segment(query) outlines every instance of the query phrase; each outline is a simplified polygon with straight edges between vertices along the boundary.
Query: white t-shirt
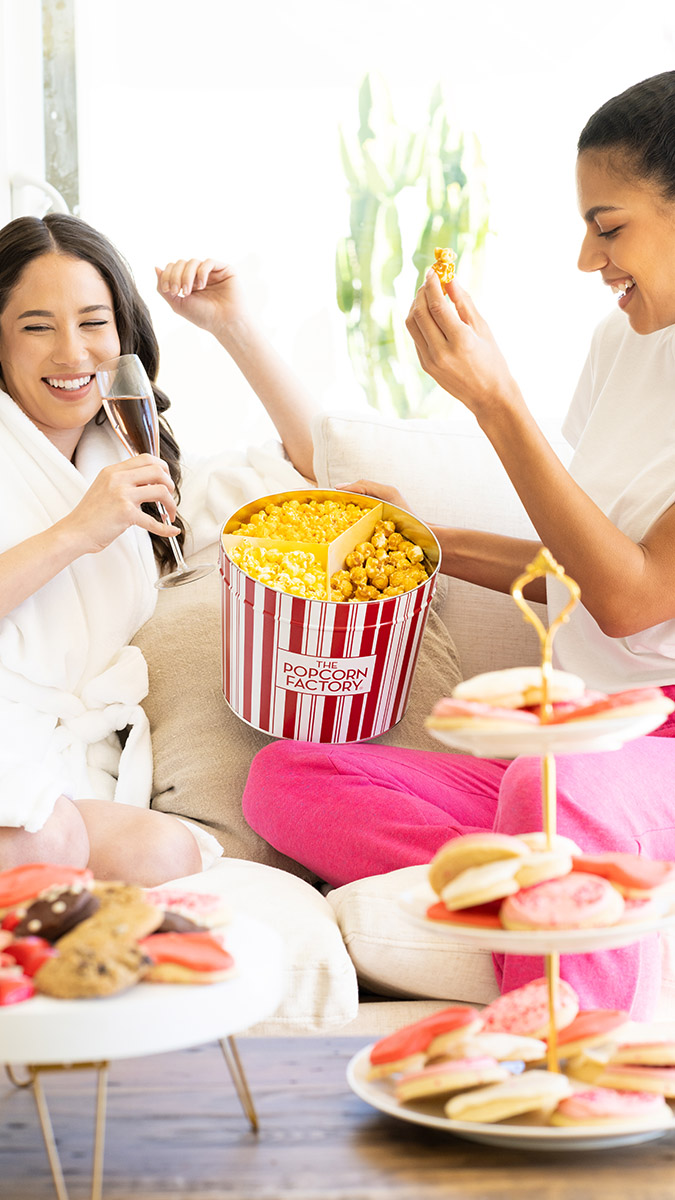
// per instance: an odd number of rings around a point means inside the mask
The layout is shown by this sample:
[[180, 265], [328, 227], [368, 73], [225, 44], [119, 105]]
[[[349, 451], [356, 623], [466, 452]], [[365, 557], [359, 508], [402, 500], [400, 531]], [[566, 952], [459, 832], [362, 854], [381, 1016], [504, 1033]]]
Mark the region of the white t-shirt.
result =
[[[571, 475], [609, 518], [615, 526], [636, 542], [675, 500], [675, 325], [645, 336], [634, 333], [623, 313], [617, 309], [596, 329], [588, 357], [562, 430], [574, 452], [569, 468]], [[589, 686], [610, 692], [633, 686], [675, 684], [675, 620], [670, 620], [625, 638], [610, 638], [603, 634], [590, 614], [579, 603], [568, 623], [557, 631], [554, 642], [556, 664], [583, 677]], [[564, 587], [548, 577], [549, 619], [570, 599]]]

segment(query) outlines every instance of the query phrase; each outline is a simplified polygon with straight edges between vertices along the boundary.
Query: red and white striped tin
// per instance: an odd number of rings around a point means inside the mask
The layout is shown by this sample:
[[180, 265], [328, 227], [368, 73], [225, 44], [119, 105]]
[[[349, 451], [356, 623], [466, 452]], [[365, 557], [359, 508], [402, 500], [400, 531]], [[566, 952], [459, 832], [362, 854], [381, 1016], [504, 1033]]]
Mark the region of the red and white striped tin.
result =
[[[277, 737], [314, 742], [345, 743], [372, 738], [390, 729], [403, 717], [408, 701], [417, 657], [437, 579], [441, 551], [432, 532], [418, 520], [392, 505], [381, 505], [384, 516], [406, 524], [407, 534], [424, 547], [432, 573], [426, 581], [403, 595], [364, 602], [340, 602], [301, 599], [273, 589], [246, 575], [228, 556], [221, 541], [220, 566], [222, 581], [222, 669], [224, 697], [235, 713], [253, 727]], [[223, 530], [249, 515], [254, 506], [248, 505], [233, 516]], [[289, 493], [283, 498], [319, 496], [317, 492]], [[269, 497], [256, 501], [256, 509], [281, 498]], [[334, 496], [344, 501], [348, 494], [324, 492], [320, 496]]]

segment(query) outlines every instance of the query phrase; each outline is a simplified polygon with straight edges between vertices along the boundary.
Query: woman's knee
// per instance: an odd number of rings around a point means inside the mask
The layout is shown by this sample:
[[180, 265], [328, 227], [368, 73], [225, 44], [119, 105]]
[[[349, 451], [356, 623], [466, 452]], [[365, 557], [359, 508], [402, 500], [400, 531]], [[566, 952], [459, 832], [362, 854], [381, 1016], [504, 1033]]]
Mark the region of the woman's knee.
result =
[[542, 777], [542, 760], [531, 758], [520, 758], [513, 761], [504, 773], [501, 783], [494, 827], [497, 831], [510, 834], [539, 830], [543, 828]]
[[40, 831], [30, 832], [21, 827], [5, 827], [0, 829], [0, 869], [6, 869], [32, 862], [42, 862], [81, 868], [87, 867], [90, 851], [89, 840], [85, 824], [76, 806], [67, 797], [61, 796], [56, 801], [52, 813]]

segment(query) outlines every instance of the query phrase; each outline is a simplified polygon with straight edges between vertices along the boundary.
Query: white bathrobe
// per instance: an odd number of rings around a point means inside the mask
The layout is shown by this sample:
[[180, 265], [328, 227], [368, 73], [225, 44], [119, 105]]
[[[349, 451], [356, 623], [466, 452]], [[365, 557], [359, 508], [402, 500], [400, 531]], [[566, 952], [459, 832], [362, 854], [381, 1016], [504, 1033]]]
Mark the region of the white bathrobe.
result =
[[[141, 651], [128, 644], [142, 624], [154, 613], [156, 566], [149, 535], [134, 526], [101, 552], [80, 557], [0, 621], [0, 826], [22, 826], [32, 832], [42, 828], [60, 794], [73, 798], [103, 798], [148, 807], [151, 798], [152, 756], [149, 725], [141, 704], [148, 690], [147, 667]], [[79, 443], [74, 466], [32, 423], [5, 392], [0, 392], [0, 553], [46, 529], [73, 510], [103, 466], [123, 459], [127, 454], [108, 423], [88, 425]], [[280, 453], [254, 453], [250, 461], [215, 459], [188, 474], [186, 493], [194, 495], [188, 518], [196, 534], [194, 549], [215, 540], [222, 522], [242, 503], [268, 493], [306, 485]], [[122, 751], [116, 731], [131, 728]]]

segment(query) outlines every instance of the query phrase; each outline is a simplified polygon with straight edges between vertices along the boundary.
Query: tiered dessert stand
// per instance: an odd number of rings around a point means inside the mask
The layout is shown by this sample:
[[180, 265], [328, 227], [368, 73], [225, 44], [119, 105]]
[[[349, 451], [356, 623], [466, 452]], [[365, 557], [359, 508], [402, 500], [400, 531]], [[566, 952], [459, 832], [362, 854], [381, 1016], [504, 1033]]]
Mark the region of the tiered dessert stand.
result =
[[[620, 748], [625, 742], [647, 734], [663, 722], [663, 715], [647, 713], [546, 725], [553, 712], [549, 697], [552, 668], [552, 646], [557, 629], [568, 619], [580, 596], [579, 586], [567, 575], [544, 547], [510, 589], [526, 620], [535, 627], [541, 646], [542, 700], [539, 726], [527, 725], [522, 731], [472, 728], [468, 726], [450, 730], [429, 729], [435, 737], [456, 749], [482, 757], [512, 759], [524, 755], [540, 757], [542, 766], [542, 816], [547, 848], [552, 850], [556, 832], [556, 755], [593, 753]], [[545, 957], [550, 1024], [547, 1035], [547, 1069], [559, 1072], [555, 1016], [560, 976], [560, 954], [578, 954], [620, 948], [673, 924], [675, 911], [645, 920], [601, 928], [548, 931], [515, 931], [438, 923], [427, 918], [427, 908], [439, 898], [426, 883], [401, 895], [400, 904], [411, 920], [444, 938], [501, 953]], [[369, 1046], [352, 1058], [347, 1079], [355, 1092], [374, 1107], [401, 1119], [439, 1128], [477, 1142], [536, 1149], [592, 1149], [629, 1144], [660, 1137], [673, 1125], [660, 1119], [648, 1126], [557, 1127], [541, 1124], [541, 1117], [513, 1118], [511, 1122], [484, 1124], [445, 1118], [437, 1101], [399, 1104], [390, 1080], [368, 1080]], [[552, 574], [569, 589], [570, 599], [547, 630], [523, 597], [523, 590], [531, 581]], [[643, 1025], [640, 1040], [648, 1040]]]
[[42, 1082], [49, 1072], [87, 1068], [96, 1070], [98, 1078], [90, 1200], [101, 1200], [108, 1068], [111, 1060], [146, 1056], [218, 1041], [244, 1111], [253, 1130], [258, 1130], [257, 1115], [233, 1036], [273, 1013], [282, 999], [283, 947], [277, 932], [253, 918], [237, 915], [227, 929], [227, 946], [235, 961], [236, 974], [223, 982], [193, 985], [142, 983], [117, 996], [94, 999], [60, 1000], [37, 994], [30, 1000], [0, 1009], [0, 1063], [4, 1063], [11, 1082], [18, 1087], [32, 1087], [58, 1200], [69, 1200]]

